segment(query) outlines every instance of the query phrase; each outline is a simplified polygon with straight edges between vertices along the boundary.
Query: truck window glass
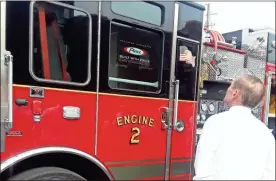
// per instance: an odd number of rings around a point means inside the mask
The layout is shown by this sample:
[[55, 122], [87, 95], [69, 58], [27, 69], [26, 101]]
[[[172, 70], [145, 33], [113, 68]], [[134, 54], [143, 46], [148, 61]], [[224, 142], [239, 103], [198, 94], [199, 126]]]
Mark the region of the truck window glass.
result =
[[115, 89], [119, 89], [137, 91], [153, 92], [155, 93], [159, 91], [161, 86], [160, 84], [161, 80], [162, 59], [163, 49], [163, 34], [160, 32], [149, 30], [142, 29], [135, 27], [112, 22], [111, 26], [110, 37], [110, 48], [109, 67], [108, 84], [110, 88]]
[[199, 51], [199, 44], [179, 39], [177, 42], [176, 71], [176, 79], [180, 80], [179, 91], [179, 99], [185, 100], [189, 100], [193, 101], [196, 100], [197, 90], [197, 76], [198, 72], [197, 70], [198, 64], [197, 66]]
[[202, 10], [186, 5], [182, 3], [179, 3], [180, 7], [179, 15], [178, 28], [178, 34], [179, 36], [195, 40], [200, 41], [201, 41], [202, 35], [202, 30], [203, 22], [202, 24], [203, 16]]
[[147, 2], [139, 1], [133, 2], [135, 1], [131, 1], [129, 2], [111, 2], [111, 8], [114, 13], [124, 16], [139, 20], [153, 24], [160, 26], [162, 23], [162, 9], [158, 6]]
[[[267, 59], [269, 60], [267, 60], [269, 63], [276, 64], [275, 61], [276, 61], [275, 56], [275, 52], [276, 54], [275, 49], [275, 34], [269, 33], [268, 40], [269, 41], [268, 44], [268, 53], [267, 57], [268, 55]], [[273, 46], [273, 42], [274, 40], [274, 44]]]
[[60, 81], [64, 83], [68, 82], [83, 83], [87, 82], [90, 72], [89, 62], [91, 50], [89, 48], [89, 25], [91, 20], [89, 19], [87, 14], [81, 11], [72, 9], [55, 4], [43, 2], [37, 2], [34, 4], [33, 15], [33, 48], [32, 46], [33, 54], [33, 62], [32, 70], [35, 76], [41, 79]]

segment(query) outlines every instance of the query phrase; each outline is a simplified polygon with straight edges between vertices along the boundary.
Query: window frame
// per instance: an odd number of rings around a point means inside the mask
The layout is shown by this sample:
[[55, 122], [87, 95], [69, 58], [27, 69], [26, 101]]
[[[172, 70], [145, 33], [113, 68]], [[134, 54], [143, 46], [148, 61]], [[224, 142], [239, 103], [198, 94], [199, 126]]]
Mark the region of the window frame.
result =
[[164, 6], [161, 5], [156, 3], [157, 2], [151, 1], [143, 1], [141, 0], [140, 2], [148, 3], [149, 4], [157, 7], [160, 8], [161, 12], [161, 20], [160, 24], [156, 24], [142, 20], [141, 19], [137, 19], [133, 17], [120, 14], [116, 12], [112, 9], [112, 2], [117, 2], [115, 1], [110, 1], [110, 9], [114, 14], [127, 18], [137, 21], [142, 22], [148, 24], [149, 24], [160, 27], [163, 26], [164, 22], [165, 13], [165, 9]]
[[38, 82], [47, 83], [59, 84], [64, 85], [70, 85], [83, 87], [89, 84], [91, 80], [91, 75], [92, 55], [92, 19], [90, 15], [86, 10], [70, 5], [64, 3], [49, 1], [38, 1], [38, 3], [41, 2], [47, 3], [59, 6], [68, 8], [69, 9], [80, 11], [84, 13], [88, 16], [89, 21], [88, 36], [88, 52], [87, 73], [87, 79], [85, 82], [81, 83], [68, 81], [48, 79], [41, 78], [36, 75], [35, 75], [34, 71], [33, 54], [34, 49], [33, 45], [34, 35], [34, 9], [36, 1], [32, 1], [31, 3], [30, 1], [30, 6], [29, 23], [30, 21], [29, 28], [29, 72], [32, 78]]
[[[178, 46], [178, 42], [182, 41], [183, 42], [188, 44], [195, 45], [197, 49], [197, 52], [195, 56], [196, 57], [195, 66], [194, 68], [196, 69], [195, 76], [195, 83], [194, 87], [196, 92], [195, 93], [193, 99], [194, 100], [186, 99], [185, 100], [190, 101], [198, 101], [199, 95], [200, 80], [201, 62], [201, 47], [201, 42], [197, 40], [195, 40], [181, 36], [177, 36], [177, 44]], [[177, 55], [179, 55], [178, 49], [176, 52]], [[177, 61], [179, 61], [179, 59], [174, 60]], [[180, 100], [184, 100], [184, 99], [178, 99]]]
[[[124, 24], [123, 22], [117, 22], [117, 19], [112, 19], [110, 20], [109, 31], [109, 47], [108, 52], [109, 50], [108, 61], [108, 70], [107, 83], [109, 88], [113, 90], [126, 91], [140, 93], [146, 93], [153, 94], [157, 95], [161, 93], [162, 89], [162, 87], [163, 81], [162, 83], [163, 76], [164, 56], [165, 38], [165, 34], [163, 31], [147, 27], [140, 26], [138, 27], [134, 25], [132, 26], [139, 28], [139, 29], [143, 29], [144, 28], [149, 30], [150, 31], [156, 31], [162, 34], [162, 47], [161, 63], [160, 61], [161, 65], [159, 70], [160, 72], [160, 74], [158, 78], [159, 88], [155, 91], [146, 91], [134, 89], [120, 88], [113, 88], [109, 86], [109, 76], [110, 66], [111, 48], [111, 32], [112, 24], [116, 24], [120, 26], [131, 27], [133, 27], [128, 23]], [[119, 21], [121, 21], [120, 19]], [[160, 80], [159, 78], [160, 76]]]

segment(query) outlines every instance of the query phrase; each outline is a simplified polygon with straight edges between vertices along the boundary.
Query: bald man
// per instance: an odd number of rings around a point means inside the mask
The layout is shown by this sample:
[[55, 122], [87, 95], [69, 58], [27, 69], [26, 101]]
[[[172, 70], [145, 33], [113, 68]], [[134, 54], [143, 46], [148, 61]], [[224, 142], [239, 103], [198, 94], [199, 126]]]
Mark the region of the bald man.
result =
[[275, 180], [275, 140], [272, 134], [265, 124], [256, 118], [251, 112], [252, 109], [262, 102], [263, 98], [265, 95], [265, 88], [261, 80], [251, 75], [245, 75], [234, 80], [228, 89], [225, 97], [224, 102], [228, 104], [230, 108], [228, 111], [211, 116], [205, 123], [197, 148], [195, 163], [195, 175], [194, 180]]

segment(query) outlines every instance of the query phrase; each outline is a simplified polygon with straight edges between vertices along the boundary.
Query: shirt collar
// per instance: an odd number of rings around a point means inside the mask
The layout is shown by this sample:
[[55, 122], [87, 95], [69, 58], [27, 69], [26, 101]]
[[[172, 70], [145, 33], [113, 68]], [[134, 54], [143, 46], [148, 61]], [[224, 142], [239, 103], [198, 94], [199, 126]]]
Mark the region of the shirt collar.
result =
[[244, 112], [251, 113], [252, 110], [250, 108], [240, 105], [234, 105], [236, 106], [232, 106], [229, 110], [229, 111], [233, 111]]

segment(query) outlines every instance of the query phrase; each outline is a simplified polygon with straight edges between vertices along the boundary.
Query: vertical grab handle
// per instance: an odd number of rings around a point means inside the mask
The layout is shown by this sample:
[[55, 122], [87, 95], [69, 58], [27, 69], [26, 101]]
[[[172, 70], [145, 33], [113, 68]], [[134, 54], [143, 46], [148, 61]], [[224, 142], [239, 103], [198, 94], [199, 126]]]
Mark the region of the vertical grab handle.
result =
[[178, 101], [179, 97], [178, 99], [179, 95], [179, 80], [176, 80], [175, 83], [175, 89], [174, 104], [174, 110], [173, 121], [174, 119], [173, 124], [173, 125], [175, 128], [177, 124], [178, 114]]
[[175, 82], [175, 89], [174, 104], [174, 108], [173, 123], [173, 127], [176, 131], [180, 133], [181, 132], [185, 129], [184, 121], [182, 120], [178, 120], [178, 112], [179, 96], [179, 86], [180, 82], [181, 81], [177, 80]]
[[5, 121], [6, 124], [5, 125], [7, 129], [11, 129], [13, 126], [13, 87], [12, 89], [13, 81], [13, 57], [10, 52], [6, 52], [5, 56], [5, 66], [8, 66], [8, 116]]

